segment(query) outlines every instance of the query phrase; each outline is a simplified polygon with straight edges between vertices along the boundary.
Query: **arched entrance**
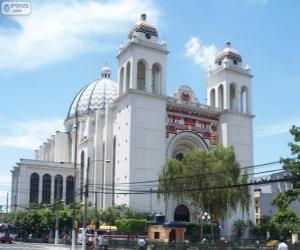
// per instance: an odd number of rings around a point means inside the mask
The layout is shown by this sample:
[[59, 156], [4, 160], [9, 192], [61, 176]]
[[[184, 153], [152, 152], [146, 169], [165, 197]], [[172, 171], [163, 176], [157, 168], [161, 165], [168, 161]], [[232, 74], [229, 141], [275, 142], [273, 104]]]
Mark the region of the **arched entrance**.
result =
[[169, 234], [169, 241], [172, 242], [176, 242], [176, 230], [174, 229], [172, 229]]
[[207, 150], [208, 146], [204, 140], [201, 136], [193, 132], [188, 131], [184, 131], [177, 134], [170, 140], [168, 144], [167, 156], [170, 160], [170, 158], [174, 158], [178, 160], [182, 160], [186, 152], [189, 152], [197, 148], [199, 148], [202, 150]]
[[174, 221], [184, 221], [189, 222], [190, 220], [190, 214], [189, 210], [187, 206], [183, 204], [181, 204], [177, 206], [174, 213]]

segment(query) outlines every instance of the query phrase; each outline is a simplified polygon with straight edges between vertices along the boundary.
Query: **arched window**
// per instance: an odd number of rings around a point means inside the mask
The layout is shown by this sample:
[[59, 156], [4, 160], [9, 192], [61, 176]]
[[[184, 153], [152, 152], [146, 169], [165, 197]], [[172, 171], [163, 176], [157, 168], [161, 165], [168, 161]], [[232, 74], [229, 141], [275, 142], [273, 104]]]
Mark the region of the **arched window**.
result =
[[145, 63], [141, 60], [140, 60], [137, 65], [137, 89], [145, 91], [143, 90], [145, 90], [146, 76], [146, 67]]
[[121, 95], [124, 91], [125, 93], [124, 78], [124, 67], [122, 67], [120, 71], [120, 77], [119, 75], [120, 83], [120, 93]]
[[69, 204], [73, 202], [74, 192], [74, 177], [72, 176], [68, 176], [66, 180], [66, 204]]
[[180, 152], [176, 154], [174, 158], [179, 161], [182, 161], [183, 157], [184, 159], [184, 154], [181, 152]]
[[249, 106], [248, 108], [249, 103], [248, 96], [248, 88], [246, 86], [242, 86], [241, 91], [241, 112], [246, 113], [250, 112], [249, 111]]
[[222, 84], [221, 84], [218, 89], [218, 108], [220, 109], [224, 109], [224, 89]]
[[84, 179], [84, 168], [85, 158], [85, 154], [83, 150], [81, 153], [80, 173], [80, 197], [81, 201], [83, 197], [83, 193], [82, 189], [83, 191]]
[[43, 175], [42, 192], [42, 203], [49, 204], [51, 203], [51, 176], [49, 174], [45, 174]]
[[54, 200], [62, 200], [63, 196], [63, 177], [60, 175], [56, 175], [55, 177], [54, 196]]
[[131, 65], [129, 61], [126, 65], [126, 91], [129, 90], [130, 86], [130, 75]]
[[152, 66], [152, 81], [151, 86], [153, 94], [154, 93], [159, 93], [159, 91], [161, 84], [161, 66], [157, 63]]
[[181, 204], [177, 206], [174, 213], [174, 221], [184, 221], [189, 222], [190, 220], [190, 214], [189, 210], [187, 206], [183, 204]]
[[216, 99], [215, 95], [216, 97], [215, 89], [212, 89], [210, 92], [210, 106], [215, 107], [216, 107]]
[[36, 173], [32, 173], [30, 179], [30, 193], [29, 202], [32, 203], [38, 203], [39, 189], [39, 175]]
[[236, 88], [234, 84], [230, 84], [230, 109], [235, 110], [236, 110]]

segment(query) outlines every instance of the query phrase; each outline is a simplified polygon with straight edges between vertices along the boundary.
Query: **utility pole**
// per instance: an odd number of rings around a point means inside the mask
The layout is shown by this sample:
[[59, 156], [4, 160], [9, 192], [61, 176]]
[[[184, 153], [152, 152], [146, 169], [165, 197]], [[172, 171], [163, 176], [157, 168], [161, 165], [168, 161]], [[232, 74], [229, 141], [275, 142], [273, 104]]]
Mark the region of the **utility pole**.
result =
[[95, 215], [94, 221], [95, 225], [94, 234], [94, 239], [95, 245], [96, 247], [97, 237], [97, 228], [98, 216], [97, 212], [98, 200], [98, 193], [96, 190], [95, 195], [95, 213], [94, 217]]
[[72, 236], [72, 244], [71, 248], [72, 250], [76, 250], [76, 231], [75, 233], [76, 227], [76, 197], [75, 193], [76, 187], [76, 179], [77, 161], [77, 149], [78, 131], [78, 110], [76, 110], [75, 113], [75, 133], [74, 158], [74, 181], [73, 200], [73, 211]]
[[6, 207], [6, 212], [8, 215], [8, 205], [9, 195], [7, 191]]
[[152, 213], [152, 191], [153, 191], [151, 187], [150, 189], [150, 213]]
[[86, 245], [87, 241], [86, 236], [86, 230], [87, 224], [86, 226], [87, 214], [87, 205], [89, 190], [89, 173], [90, 159], [88, 156], [87, 161], [86, 177], [85, 184], [84, 201], [84, 205], [83, 222], [83, 228], [82, 232], [83, 236], [82, 246], [82, 250], [86, 250]]

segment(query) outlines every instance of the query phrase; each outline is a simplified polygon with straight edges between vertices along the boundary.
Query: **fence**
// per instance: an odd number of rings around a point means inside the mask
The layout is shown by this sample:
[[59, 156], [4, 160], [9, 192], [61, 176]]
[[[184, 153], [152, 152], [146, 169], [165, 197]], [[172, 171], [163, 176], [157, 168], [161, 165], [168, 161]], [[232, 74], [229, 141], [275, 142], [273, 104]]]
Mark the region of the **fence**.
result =
[[[184, 242], [180, 243], [179, 242], [175, 243], [172, 242], [168, 243], [152, 243], [150, 242], [143, 248], [149, 250], [277, 250], [277, 246], [272, 246], [260, 245], [258, 246], [254, 244], [242, 244], [242, 245], [234, 243], [226, 244], [218, 244], [188, 243]], [[125, 249], [139, 249], [137, 244], [137, 240], [109, 240], [109, 248], [116, 249], [120, 248]], [[300, 250], [300, 245], [290, 245], [288, 249], [291, 250]]]

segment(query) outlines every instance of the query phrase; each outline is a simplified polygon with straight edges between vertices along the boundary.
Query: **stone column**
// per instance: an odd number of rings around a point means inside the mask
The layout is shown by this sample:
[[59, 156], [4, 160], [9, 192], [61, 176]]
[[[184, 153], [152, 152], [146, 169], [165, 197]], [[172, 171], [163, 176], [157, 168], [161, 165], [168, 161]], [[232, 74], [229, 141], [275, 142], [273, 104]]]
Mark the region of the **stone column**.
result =
[[51, 174], [51, 199], [50, 203], [53, 204], [54, 202], [54, 192], [55, 180], [55, 176], [52, 176]]
[[41, 203], [42, 201], [42, 188], [43, 178], [43, 174], [40, 174], [39, 172], [39, 190], [38, 199], [38, 203]]

